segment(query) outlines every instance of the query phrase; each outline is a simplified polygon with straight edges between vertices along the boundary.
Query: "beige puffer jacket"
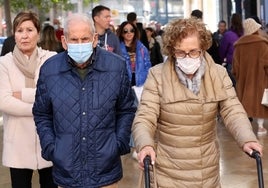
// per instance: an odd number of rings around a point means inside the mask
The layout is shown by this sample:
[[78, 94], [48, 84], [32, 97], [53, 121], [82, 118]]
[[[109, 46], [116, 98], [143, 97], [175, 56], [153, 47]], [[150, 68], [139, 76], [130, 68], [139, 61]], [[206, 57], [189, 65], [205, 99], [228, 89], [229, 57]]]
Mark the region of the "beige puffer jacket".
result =
[[227, 128], [236, 140], [241, 148], [245, 142], [252, 141], [257, 141], [252, 129], [251, 125], [244, 110], [237, 97], [231, 81], [224, 67], [214, 63], [209, 55], [205, 54], [206, 61], [207, 61], [205, 74], [202, 80], [200, 92], [197, 96], [180, 83], [174, 68], [173, 63], [168, 61], [160, 65], [151, 68], [146, 83], [145, 83], [140, 105], [134, 121], [132, 130], [136, 147], [139, 152], [146, 145], [154, 146], [156, 137], [157, 146], [155, 146], [157, 157], [155, 166], [157, 183], [159, 188], [182, 188], [186, 187], [197, 188], [216, 188], [220, 187], [219, 169], [219, 150], [216, 133], [216, 117], [218, 109], [220, 109], [220, 113]]

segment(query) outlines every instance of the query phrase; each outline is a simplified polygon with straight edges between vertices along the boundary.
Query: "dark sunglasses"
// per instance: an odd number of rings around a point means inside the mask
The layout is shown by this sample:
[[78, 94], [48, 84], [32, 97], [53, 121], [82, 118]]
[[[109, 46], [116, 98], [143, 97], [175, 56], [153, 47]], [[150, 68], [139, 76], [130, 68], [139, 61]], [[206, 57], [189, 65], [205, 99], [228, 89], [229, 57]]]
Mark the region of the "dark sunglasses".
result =
[[123, 32], [124, 34], [129, 33], [134, 33], [136, 31], [133, 29], [129, 30], [125, 29]]

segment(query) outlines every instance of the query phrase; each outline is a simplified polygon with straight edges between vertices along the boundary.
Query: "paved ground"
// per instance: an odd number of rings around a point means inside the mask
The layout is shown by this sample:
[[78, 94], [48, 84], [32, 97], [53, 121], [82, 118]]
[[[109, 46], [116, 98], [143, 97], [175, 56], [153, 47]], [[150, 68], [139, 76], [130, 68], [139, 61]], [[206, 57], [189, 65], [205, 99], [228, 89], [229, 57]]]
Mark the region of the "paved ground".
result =
[[[220, 161], [222, 188], [257, 188], [258, 184], [256, 168], [255, 160], [252, 159], [242, 152], [233, 139], [222, 124], [219, 124], [218, 128], [219, 144], [220, 142], [221, 159]], [[136, 161], [132, 159], [130, 154], [129, 154], [122, 157], [124, 172], [124, 178], [120, 181], [119, 188], [137, 188], [140, 171], [138, 168]], [[259, 138], [260, 141], [264, 146], [265, 153], [263, 159], [263, 167], [265, 182], [268, 187], [268, 184], [268, 145], [268, 135], [263, 137]], [[4, 167], [0, 165], [0, 188], [11, 188], [8, 168]], [[33, 188], [39, 188], [38, 183], [38, 175], [36, 172], [33, 177]], [[0, 152], [2, 151], [2, 144], [3, 128], [4, 127], [0, 126]], [[254, 131], [256, 131], [256, 124], [257, 123], [253, 122]], [[265, 122], [265, 127], [268, 128], [268, 122]], [[0, 161], [2, 154], [0, 153]]]

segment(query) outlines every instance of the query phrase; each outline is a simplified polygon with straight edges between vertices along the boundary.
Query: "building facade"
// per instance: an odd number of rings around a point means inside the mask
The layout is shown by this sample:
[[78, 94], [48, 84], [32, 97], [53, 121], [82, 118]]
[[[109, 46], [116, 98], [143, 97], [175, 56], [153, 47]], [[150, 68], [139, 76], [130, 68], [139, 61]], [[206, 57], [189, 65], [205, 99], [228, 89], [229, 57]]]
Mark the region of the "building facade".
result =
[[130, 12], [136, 12], [138, 16], [138, 20], [146, 25], [150, 23], [151, 21], [155, 21], [163, 25], [167, 23], [171, 20], [177, 18], [184, 18], [189, 17], [192, 10], [197, 9], [203, 11], [203, 20], [211, 31], [217, 31], [217, 25], [220, 20], [225, 20], [229, 26], [230, 21], [232, 13], [237, 13], [241, 14], [243, 19], [247, 18], [251, 16], [258, 16], [262, 21], [264, 26], [268, 21], [268, 0], [100, 0], [94, 3], [93, 1], [87, 6], [82, 5], [83, 0], [72, 0], [73, 3], [78, 5], [75, 11], [84, 12], [90, 14], [93, 7], [100, 4], [104, 5], [110, 8], [112, 12], [112, 21], [115, 26], [119, 25], [126, 20], [126, 15]]

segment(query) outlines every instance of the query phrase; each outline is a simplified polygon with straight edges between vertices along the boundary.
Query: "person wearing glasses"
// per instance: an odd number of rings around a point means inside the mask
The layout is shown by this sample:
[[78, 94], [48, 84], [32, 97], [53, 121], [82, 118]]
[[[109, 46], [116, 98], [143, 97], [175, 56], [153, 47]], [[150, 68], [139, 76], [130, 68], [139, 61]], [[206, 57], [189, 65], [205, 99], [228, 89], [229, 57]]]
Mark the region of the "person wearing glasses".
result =
[[123, 57], [125, 58], [127, 66], [129, 78], [132, 84], [132, 86], [136, 86], [138, 87], [143, 86], [144, 83], [147, 77], [148, 71], [151, 66], [150, 57], [150, 55], [148, 49], [143, 45], [139, 39], [140, 36], [137, 27], [133, 23], [125, 21], [119, 27], [117, 32], [120, 41], [120, 45]]
[[117, 54], [109, 52], [101, 47], [97, 46], [97, 35], [94, 28], [93, 22], [87, 15], [81, 14], [71, 14], [65, 20], [64, 34], [62, 37], [62, 44], [66, 51], [58, 54], [46, 61], [41, 68], [37, 86], [36, 96], [33, 108], [34, 118], [42, 149], [42, 157], [53, 162], [53, 175], [55, 183], [62, 188], [98, 188], [118, 188], [118, 182], [123, 176], [122, 162], [120, 156], [130, 152], [129, 143], [132, 123], [136, 110], [135, 101], [128, 76], [124, 59]]
[[254, 150], [258, 150], [262, 156], [262, 147], [258, 142], [246, 113], [238, 99], [230, 78], [225, 68], [218, 64], [214, 63], [213, 59], [206, 51], [210, 46], [212, 42], [211, 33], [206, 29], [206, 25], [201, 20], [191, 18], [187, 19], [178, 19], [173, 21], [168, 24], [163, 35], [163, 51], [169, 58], [163, 63], [152, 67], [149, 71], [148, 77], [145, 83], [139, 107], [136, 113], [132, 127], [132, 132], [135, 144], [138, 154], [139, 165], [143, 169], [143, 160], [147, 154], [151, 156], [152, 164], [155, 169], [154, 177], [156, 177], [156, 187], [167, 187], [171, 188], [186, 187], [220, 187], [220, 179], [219, 166], [220, 153], [217, 138], [216, 127], [217, 123], [216, 119], [218, 112], [221, 114], [224, 125], [237, 142], [241, 150], [250, 154]]
[[[117, 30], [117, 34], [119, 38], [122, 55], [125, 58], [126, 62], [129, 79], [137, 97], [136, 104], [138, 104], [143, 87], [144, 84], [148, 74], [149, 69], [151, 66], [150, 55], [148, 50], [139, 39], [140, 35], [140, 33], [135, 24], [131, 22], [126, 21], [122, 23], [121, 24]], [[133, 141], [132, 137], [131, 136], [130, 145], [133, 149], [132, 157], [137, 160], [137, 155]]]

